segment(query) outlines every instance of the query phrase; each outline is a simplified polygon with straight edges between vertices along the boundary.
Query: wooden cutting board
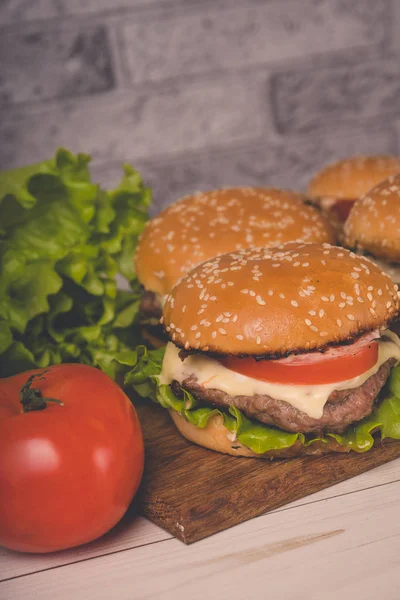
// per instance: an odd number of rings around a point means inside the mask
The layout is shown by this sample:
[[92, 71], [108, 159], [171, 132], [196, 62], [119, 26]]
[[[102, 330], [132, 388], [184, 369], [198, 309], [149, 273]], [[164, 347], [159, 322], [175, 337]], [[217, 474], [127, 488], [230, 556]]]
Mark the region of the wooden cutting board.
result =
[[135, 401], [144, 434], [146, 453], [145, 471], [138, 499], [141, 513], [149, 519], [187, 544], [194, 542], [359, 474], [396, 458], [400, 456], [400, 442], [386, 440], [364, 454], [330, 454], [319, 457], [304, 457], [273, 461], [227, 456], [189, 443], [177, 431], [167, 411], [150, 402]]

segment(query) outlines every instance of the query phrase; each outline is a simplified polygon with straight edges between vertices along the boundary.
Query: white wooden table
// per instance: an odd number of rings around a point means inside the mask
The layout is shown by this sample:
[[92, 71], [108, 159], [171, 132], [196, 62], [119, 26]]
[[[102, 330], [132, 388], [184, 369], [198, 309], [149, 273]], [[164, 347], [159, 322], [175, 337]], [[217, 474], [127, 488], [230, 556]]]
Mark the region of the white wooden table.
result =
[[114, 598], [118, 600], [155, 599], [170, 600], [221, 599], [369, 600], [400, 600], [400, 459], [385, 465], [297, 502], [189, 546], [185, 545], [143, 518], [130, 518], [102, 539], [80, 548], [48, 555], [24, 555], [0, 549], [0, 600], [37, 599], [41, 600], [86, 599], [100, 600]]

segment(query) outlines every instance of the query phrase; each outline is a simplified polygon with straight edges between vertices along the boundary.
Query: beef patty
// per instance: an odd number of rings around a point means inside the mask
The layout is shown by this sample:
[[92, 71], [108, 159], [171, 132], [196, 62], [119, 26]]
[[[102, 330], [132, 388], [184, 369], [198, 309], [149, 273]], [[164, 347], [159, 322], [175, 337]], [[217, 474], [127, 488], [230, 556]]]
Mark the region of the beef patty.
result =
[[321, 419], [314, 419], [286, 402], [265, 395], [243, 396], [231, 396], [224, 392], [216, 389], [206, 389], [199, 385], [195, 375], [190, 375], [180, 384], [175, 380], [172, 385], [175, 393], [182, 393], [180, 389], [185, 389], [191, 393], [199, 400], [212, 406], [223, 407], [235, 406], [251, 419], [280, 428], [289, 432], [330, 432], [341, 433], [351, 424], [359, 421], [370, 414], [374, 408], [376, 399], [387, 380], [391, 369], [395, 363], [396, 359], [390, 359], [380, 366], [378, 371], [357, 388], [337, 391], [333, 391], [328, 398]]
[[162, 307], [159, 294], [152, 291], [145, 290], [142, 295], [139, 308], [142, 320], [151, 319], [160, 319], [162, 312]]

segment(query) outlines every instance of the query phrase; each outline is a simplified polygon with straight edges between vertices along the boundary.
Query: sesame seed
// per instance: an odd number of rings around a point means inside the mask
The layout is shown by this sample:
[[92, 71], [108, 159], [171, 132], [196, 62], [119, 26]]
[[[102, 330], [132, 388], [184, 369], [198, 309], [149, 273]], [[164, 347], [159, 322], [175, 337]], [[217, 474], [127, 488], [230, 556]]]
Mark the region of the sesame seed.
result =
[[350, 321], [354, 321], [355, 319], [354, 315], [350, 314], [347, 314], [346, 316]]
[[198, 327], [197, 325], [196, 325], [192, 325], [190, 329], [192, 330], [190, 331], [194, 331], [199, 328]]
[[256, 341], [257, 345], [261, 344], [261, 340], [260, 336], [257, 336]]
[[315, 326], [313, 325], [312, 324], [310, 328], [315, 332], [318, 332], [318, 328]]
[[371, 293], [367, 293], [367, 297], [370, 302], [372, 302], [373, 298], [373, 297]]
[[298, 301], [292, 300], [291, 303], [292, 306], [297, 307], [299, 306], [297, 302]]
[[324, 296], [323, 297], [322, 295], [321, 300], [325, 302], [329, 302], [330, 301], [328, 297]]
[[337, 323], [338, 327], [341, 327], [342, 325], [342, 321], [339, 319], [337, 319]]
[[322, 331], [321, 333], [320, 331], [320, 336], [323, 337], [324, 337], [328, 336], [328, 332], [324, 331]]
[[201, 337], [201, 333], [199, 332], [198, 331], [195, 335], [195, 338], [198, 339]]
[[221, 328], [218, 329], [219, 333], [221, 333], [223, 335], [227, 335], [227, 331], [225, 329]]
[[311, 320], [307, 318], [306, 320], [305, 318], [305, 321], [306, 325], [311, 326], [312, 323]]
[[359, 278], [359, 274], [355, 272], [353, 272], [352, 271], [351, 276], [353, 279], [357, 279]]
[[339, 308], [344, 308], [346, 306], [346, 302], [342, 302], [338, 304]]
[[236, 339], [240, 340], [241, 342], [244, 338], [243, 335], [239, 334], [237, 336], [236, 334]]
[[318, 314], [319, 314], [319, 317], [322, 318], [324, 316], [325, 312], [323, 309], [321, 309]]
[[316, 316], [316, 312], [315, 310], [311, 310], [307, 312], [309, 313], [308, 314], [312, 316]]
[[215, 331], [213, 331], [211, 335], [213, 339], [215, 339], [217, 335], [217, 332]]
[[243, 294], [248, 294], [249, 290], [247, 289], [243, 289], [239, 291]]
[[216, 319], [216, 321], [217, 323], [222, 321], [224, 317], [223, 318], [223, 314], [220, 314]]

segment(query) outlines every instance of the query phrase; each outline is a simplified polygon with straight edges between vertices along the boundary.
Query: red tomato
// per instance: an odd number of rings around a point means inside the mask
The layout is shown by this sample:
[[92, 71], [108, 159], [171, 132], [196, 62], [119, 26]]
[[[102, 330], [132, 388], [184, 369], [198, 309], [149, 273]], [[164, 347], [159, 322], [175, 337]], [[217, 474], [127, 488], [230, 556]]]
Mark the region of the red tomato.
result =
[[[26, 372], [0, 381], [0, 545], [14, 550], [40, 553], [64, 549], [82, 544], [101, 536], [117, 523], [125, 513], [139, 485], [143, 471], [144, 453], [142, 433], [136, 411], [123, 391], [106, 375], [97, 369], [83, 365], [64, 364], [43, 370]], [[38, 388], [46, 401], [41, 410], [29, 410], [29, 402], [24, 408], [20, 401], [20, 390], [32, 375], [36, 375], [25, 391]], [[39, 398], [33, 401], [40, 405], [44, 401]]]
[[341, 199], [336, 201], [332, 208], [336, 214], [339, 220], [343, 223], [346, 221], [353, 206], [355, 201], [354, 199]]
[[378, 342], [369, 335], [361, 338], [353, 344], [331, 349], [324, 353], [312, 352], [278, 360], [263, 360], [257, 361], [251, 357], [243, 358], [227, 357], [221, 361], [226, 367], [234, 371], [259, 380], [273, 383], [307, 385], [313, 385], [331, 383], [351, 379], [365, 372], [374, 366], [378, 359]]

